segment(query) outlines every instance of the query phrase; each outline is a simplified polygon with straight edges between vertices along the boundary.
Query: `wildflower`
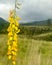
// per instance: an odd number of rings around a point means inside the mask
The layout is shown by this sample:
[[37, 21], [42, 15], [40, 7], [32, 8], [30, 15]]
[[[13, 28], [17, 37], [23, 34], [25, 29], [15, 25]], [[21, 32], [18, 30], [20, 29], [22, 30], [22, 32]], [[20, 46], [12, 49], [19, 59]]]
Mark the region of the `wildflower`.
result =
[[15, 21], [15, 25], [18, 26], [19, 26], [18, 20], [16, 23]]
[[12, 32], [9, 32], [8, 35], [9, 36], [13, 35]]
[[16, 48], [17, 47], [16, 43], [17, 44], [14, 40], [13, 44]]
[[8, 51], [7, 55], [11, 55], [11, 51]]
[[13, 61], [17, 59], [16, 58], [14, 55], [12, 58]]
[[8, 59], [11, 59], [12, 56], [10, 55], [9, 54]]
[[14, 65], [16, 64], [15, 60], [16, 62], [16, 57], [18, 49], [17, 40], [17, 33], [21, 32], [20, 31], [20, 29], [18, 29], [19, 24], [18, 21], [19, 20], [21, 19], [19, 17], [15, 17], [15, 14], [13, 13], [15, 13], [13, 9], [11, 12], [10, 10], [10, 14], [9, 19], [10, 25], [7, 30], [8, 32], [8, 44], [7, 42], [8, 47], [8, 51], [7, 56], [8, 54], [8, 59], [11, 59], [13, 64]]
[[10, 44], [8, 47], [9, 51], [11, 48]]
[[15, 33], [19, 33], [20, 31], [20, 29], [17, 29], [19, 30]]
[[15, 61], [11, 62], [14, 64], [12, 65], [16, 65], [16, 62]]

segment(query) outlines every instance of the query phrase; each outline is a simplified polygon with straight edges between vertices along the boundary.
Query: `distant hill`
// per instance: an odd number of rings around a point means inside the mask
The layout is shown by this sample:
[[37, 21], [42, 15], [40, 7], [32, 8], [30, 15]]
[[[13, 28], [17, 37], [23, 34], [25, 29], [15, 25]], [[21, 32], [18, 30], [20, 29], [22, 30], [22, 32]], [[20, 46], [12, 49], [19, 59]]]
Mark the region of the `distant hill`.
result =
[[[29, 26], [33, 25], [31, 26], [41, 26], [48, 25], [52, 25], [52, 19], [47, 19], [49, 20], [37, 21], [33, 21], [26, 23], [20, 23], [21, 25], [25, 25]], [[9, 22], [0, 17], [0, 28], [2, 26], [3, 28], [5, 24], [6, 26], [10, 23]]]
[[4, 31], [4, 34], [9, 25], [9, 22], [8, 22], [2, 18], [0, 16], [0, 33], [3, 33]]
[[[52, 19], [44, 20], [44, 21], [32, 21], [30, 23], [20, 23], [20, 25], [22, 25], [22, 26], [49, 26], [52, 25]], [[9, 25], [9, 22], [0, 17], [0, 33], [7, 33], [7, 29]], [[21, 30], [26, 28], [23, 28], [22, 27], [20, 28]], [[37, 30], [38, 30], [38, 27]], [[22, 28], [22, 29], [21, 29]], [[33, 28], [34, 29], [34, 28]]]
[[0, 17], [0, 24], [6, 23], [7, 21]]
[[52, 25], [52, 19], [47, 19], [49, 20], [39, 21], [33, 21], [29, 23], [21, 23], [21, 25], [33, 26], [43, 26]]

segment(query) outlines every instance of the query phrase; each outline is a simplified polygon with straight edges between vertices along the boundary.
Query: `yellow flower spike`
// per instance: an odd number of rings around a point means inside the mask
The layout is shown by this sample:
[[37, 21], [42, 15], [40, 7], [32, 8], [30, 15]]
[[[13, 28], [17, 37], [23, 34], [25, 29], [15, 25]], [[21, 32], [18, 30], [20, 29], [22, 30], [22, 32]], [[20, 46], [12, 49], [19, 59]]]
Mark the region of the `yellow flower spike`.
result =
[[20, 20], [20, 18], [15, 16], [15, 12], [16, 11], [12, 10], [11, 9], [9, 17], [10, 25], [7, 30], [8, 32], [8, 44], [7, 42], [8, 48], [8, 53], [7, 54], [9, 59], [11, 59], [13, 64], [14, 65], [16, 64], [16, 57], [18, 49], [18, 47], [17, 43], [18, 39], [16, 38], [18, 38], [17, 33], [21, 32], [20, 31], [20, 29], [18, 29], [19, 25], [18, 20]]

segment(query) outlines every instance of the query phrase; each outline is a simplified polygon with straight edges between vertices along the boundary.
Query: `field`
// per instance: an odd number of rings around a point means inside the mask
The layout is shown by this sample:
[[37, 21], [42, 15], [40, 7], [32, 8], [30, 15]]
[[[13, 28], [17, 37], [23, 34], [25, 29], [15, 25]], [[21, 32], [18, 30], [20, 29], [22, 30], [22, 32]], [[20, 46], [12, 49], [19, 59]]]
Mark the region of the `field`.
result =
[[[50, 41], [44, 40], [45, 36], [47, 39], [47, 35], [49, 38], [50, 35], [52, 35], [50, 32], [49, 34], [47, 33], [45, 34], [41, 34], [36, 36], [37, 39], [36, 40], [34, 35], [33, 38], [29, 38], [25, 36], [21, 35], [18, 36], [18, 41], [19, 39], [18, 44], [17, 60], [17, 65], [52, 65], [52, 41]], [[7, 35], [5, 34], [0, 34], [0, 65], [13, 65], [10, 63], [12, 62], [8, 60], [7, 55]], [[41, 38], [41, 39], [40, 40], [40, 38]], [[49, 36], [48, 36], [48, 35], [49, 35]]]

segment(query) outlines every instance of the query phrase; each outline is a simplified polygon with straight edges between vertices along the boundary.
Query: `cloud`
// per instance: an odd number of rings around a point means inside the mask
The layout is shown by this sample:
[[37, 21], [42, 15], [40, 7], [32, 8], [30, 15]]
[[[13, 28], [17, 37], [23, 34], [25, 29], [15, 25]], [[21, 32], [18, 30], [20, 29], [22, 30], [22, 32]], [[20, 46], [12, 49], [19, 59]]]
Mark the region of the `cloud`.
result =
[[2, 4], [4, 3], [0, 4], [0, 17], [1, 17], [7, 20], [9, 13], [10, 10], [13, 6], [14, 5], [10, 6], [11, 5], [7, 3], [5, 4], [6, 3]]
[[[17, 0], [21, 2], [19, 3], [22, 3], [22, 6], [20, 10], [17, 9], [17, 16], [18, 14], [21, 18], [21, 21], [19, 22], [27, 22], [25, 21], [29, 22], [28, 21], [36, 20], [34, 21], [39, 20], [44, 20], [50, 18], [52, 18], [52, 0], [29, 0], [31, 1], [25, 0]], [[10, 1], [12, 0], [5, 0], [7, 1], [3, 0], [0, 2], [0, 16], [1, 16], [6, 19], [8, 15], [10, 9], [14, 7], [14, 1], [16, 0]]]
[[30, 0], [28, 3], [28, 0], [26, 0], [23, 4], [22, 11], [20, 15], [22, 14], [24, 16], [22, 18], [27, 21], [36, 20], [43, 20], [47, 19], [52, 18], [52, 0]]

